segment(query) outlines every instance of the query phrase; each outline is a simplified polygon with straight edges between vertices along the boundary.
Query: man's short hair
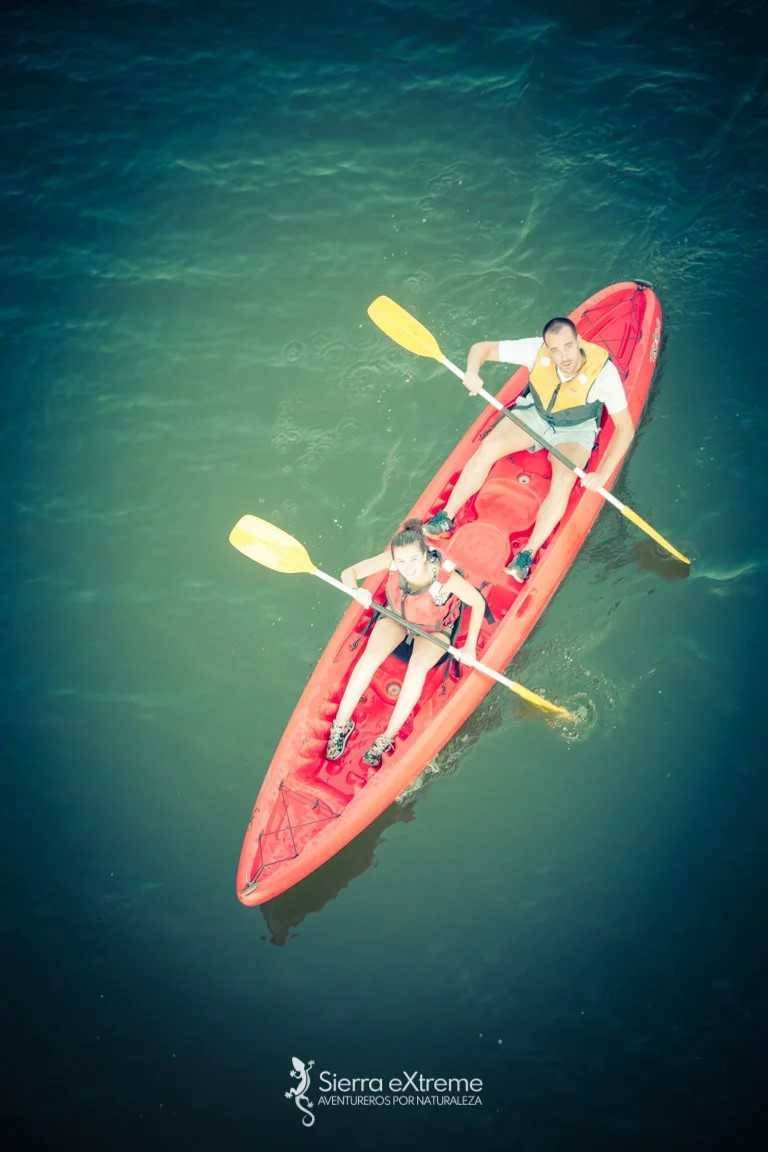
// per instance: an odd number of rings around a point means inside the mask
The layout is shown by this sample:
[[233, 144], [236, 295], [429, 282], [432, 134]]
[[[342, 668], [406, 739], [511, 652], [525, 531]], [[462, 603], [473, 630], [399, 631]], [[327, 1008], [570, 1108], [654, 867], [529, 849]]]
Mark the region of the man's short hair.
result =
[[566, 317], [556, 316], [549, 320], [545, 325], [542, 332], [542, 339], [545, 340], [547, 335], [550, 331], [555, 332], [565, 326], [570, 327], [574, 335], [577, 336], [577, 330], [573, 321]]

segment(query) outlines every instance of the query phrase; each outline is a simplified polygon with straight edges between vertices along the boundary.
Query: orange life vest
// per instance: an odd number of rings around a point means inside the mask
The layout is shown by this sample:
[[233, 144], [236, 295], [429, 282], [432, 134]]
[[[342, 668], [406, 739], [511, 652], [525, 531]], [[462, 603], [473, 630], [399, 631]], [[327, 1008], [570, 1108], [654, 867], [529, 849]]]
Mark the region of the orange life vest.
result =
[[460, 613], [461, 603], [455, 595], [447, 591], [445, 586], [456, 567], [451, 561], [443, 560], [438, 550], [430, 550], [429, 556], [434, 576], [433, 581], [426, 587], [413, 589], [393, 565], [390, 569], [385, 586], [387, 605], [411, 623], [429, 632], [449, 633]]
[[567, 381], [561, 381], [555, 364], [550, 356], [546, 344], [542, 343], [537, 353], [536, 360], [529, 374], [530, 391], [539, 414], [554, 427], [568, 427], [594, 419], [599, 425], [603, 404], [599, 401], [588, 404], [587, 399], [590, 390], [600, 372], [609, 358], [609, 352], [600, 346], [579, 339], [579, 346], [585, 356], [585, 362], [575, 377]]

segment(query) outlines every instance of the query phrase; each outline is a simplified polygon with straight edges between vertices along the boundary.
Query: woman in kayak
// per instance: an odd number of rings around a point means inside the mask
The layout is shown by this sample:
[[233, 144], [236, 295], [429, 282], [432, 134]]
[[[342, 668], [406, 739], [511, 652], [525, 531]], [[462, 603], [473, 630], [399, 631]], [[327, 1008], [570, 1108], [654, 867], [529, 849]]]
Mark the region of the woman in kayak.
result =
[[[357, 589], [356, 581], [387, 569], [386, 594], [388, 606], [413, 624], [448, 641], [464, 602], [471, 610], [467, 639], [461, 653], [461, 662], [471, 666], [476, 658], [476, 644], [485, 609], [484, 597], [436, 549], [430, 548], [424, 536], [421, 520], [408, 520], [393, 537], [387, 551], [346, 568], [341, 575], [342, 582], [357, 590], [357, 598], [366, 608], [372, 604], [371, 594], [366, 589]], [[355, 727], [352, 714], [377, 669], [404, 639], [413, 645], [402, 685], [387, 727], [361, 758], [366, 764], [378, 768], [385, 752], [393, 748], [393, 740], [415, 705], [423, 689], [427, 673], [441, 657], [441, 649], [427, 639], [410, 633], [406, 627], [382, 616], [373, 627], [365, 649], [353, 670], [332, 725], [326, 751], [327, 760], [339, 760]]]

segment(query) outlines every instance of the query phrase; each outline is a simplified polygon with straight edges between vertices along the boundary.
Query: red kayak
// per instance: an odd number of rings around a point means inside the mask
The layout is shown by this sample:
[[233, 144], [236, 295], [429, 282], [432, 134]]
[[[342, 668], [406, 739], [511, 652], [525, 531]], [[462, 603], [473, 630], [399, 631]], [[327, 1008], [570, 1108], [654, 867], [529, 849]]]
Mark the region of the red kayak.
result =
[[[261, 905], [300, 881], [345, 846], [409, 786], [462, 725], [494, 685], [488, 677], [444, 659], [429, 672], [421, 698], [378, 770], [361, 763], [361, 755], [384, 729], [406, 667], [394, 653], [380, 667], [354, 714], [357, 726], [341, 761], [329, 762], [323, 757], [329, 730], [352, 666], [364, 650], [373, 613], [352, 601], [326, 647], [286, 727], [259, 792], [244, 838], [236, 879], [237, 897], [246, 905]], [[563, 519], [539, 553], [528, 581], [521, 586], [503, 572], [504, 565], [527, 539], [549, 485], [551, 470], [545, 450], [509, 455], [494, 466], [481, 489], [456, 516], [456, 530], [444, 551], [485, 595], [494, 620], [484, 620], [478, 643], [478, 659], [503, 672], [528, 636], [566, 574], [600, 511], [602, 498], [576, 483]], [[638, 425], [647, 398], [661, 341], [662, 313], [657, 296], [641, 281], [620, 283], [601, 290], [570, 314], [584, 339], [606, 347], [622, 377], [633, 422]], [[499, 414], [488, 405], [464, 435], [407, 516], [426, 519], [443, 506], [461, 470]], [[528, 372], [520, 367], [497, 394], [501, 403], [510, 404], [526, 388]], [[613, 423], [606, 411], [589, 469], [594, 470], [606, 453], [613, 433]], [[386, 572], [369, 578], [365, 585], [382, 603]], [[462, 646], [467, 623], [453, 643]]]

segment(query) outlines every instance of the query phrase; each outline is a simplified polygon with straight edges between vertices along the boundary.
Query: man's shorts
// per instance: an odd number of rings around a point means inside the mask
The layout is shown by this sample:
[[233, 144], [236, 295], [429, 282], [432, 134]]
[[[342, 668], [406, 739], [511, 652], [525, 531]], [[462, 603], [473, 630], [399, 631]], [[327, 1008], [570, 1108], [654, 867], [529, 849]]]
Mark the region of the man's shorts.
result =
[[[599, 429], [597, 422], [593, 419], [568, 427], [555, 428], [542, 418], [532, 401], [529, 403], [517, 403], [509, 406], [509, 410], [529, 428], [543, 438], [548, 445], [560, 447], [564, 444], [578, 444], [592, 451]], [[539, 451], [540, 445], [535, 442], [530, 451]]]

